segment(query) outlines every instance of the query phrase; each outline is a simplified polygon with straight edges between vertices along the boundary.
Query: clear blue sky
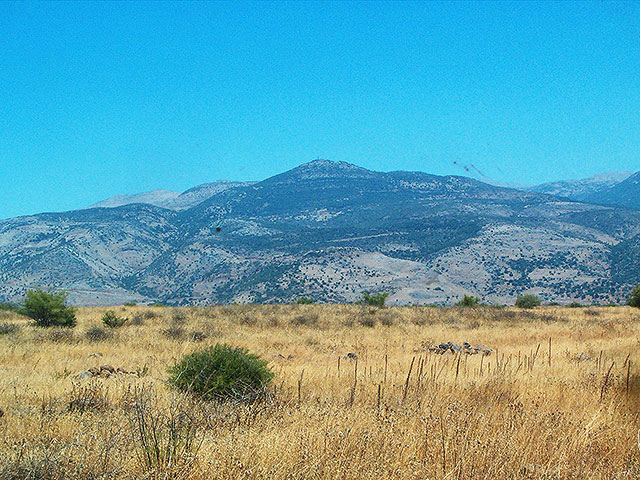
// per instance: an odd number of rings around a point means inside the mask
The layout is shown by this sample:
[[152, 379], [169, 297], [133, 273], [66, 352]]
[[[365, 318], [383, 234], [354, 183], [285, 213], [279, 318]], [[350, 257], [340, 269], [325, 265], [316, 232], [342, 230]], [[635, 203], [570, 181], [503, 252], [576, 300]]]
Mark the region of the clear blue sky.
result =
[[640, 3], [587, 3], [371, 3], [53, 3], [2, 3], [0, 15], [0, 218], [83, 207], [109, 196], [162, 188], [181, 190], [216, 179], [259, 180], [318, 157], [347, 161], [376, 170], [419, 170], [439, 174], [465, 174], [454, 162], [476, 165], [486, 176], [503, 181], [532, 184], [556, 179], [581, 177], [608, 170], [640, 170]]

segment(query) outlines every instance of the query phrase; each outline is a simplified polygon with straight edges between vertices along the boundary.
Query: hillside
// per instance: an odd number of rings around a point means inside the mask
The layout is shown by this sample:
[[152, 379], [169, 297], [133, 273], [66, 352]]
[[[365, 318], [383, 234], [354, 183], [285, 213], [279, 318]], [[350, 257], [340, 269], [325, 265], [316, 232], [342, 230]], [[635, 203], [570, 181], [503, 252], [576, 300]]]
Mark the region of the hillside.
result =
[[177, 211], [187, 209], [196, 205], [218, 193], [231, 188], [250, 185], [251, 182], [218, 181], [211, 183], [203, 184], [189, 189], [181, 193], [168, 190], [156, 190], [133, 195], [123, 194], [108, 198], [92, 205], [88, 208], [111, 208], [138, 203], [147, 204]]
[[476, 294], [491, 302], [510, 303], [519, 292], [536, 292], [548, 300], [594, 302], [619, 301], [627, 295], [633, 275], [613, 275], [622, 260], [634, 262], [635, 249], [624, 246], [640, 234], [640, 212], [568, 201], [549, 195], [497, 187], [464, 177], [431, 175], [419, 172], [375, 172], [346, 163], [317, 160], [254, 184], [245, 184], [219, 190], [195, 206], [179, 211], [139, 204], [19, 218], [0, 222], [0, 295], [6, 299], [18, 299], [26, 287], [37, 285], [68, 288], [77, 303], [116, 303], [127, 299], [158, 300], [173, 303], [254, 302], [290, 301], [304, 294], [320, 301], [355, 302], [365, 290], [391, 292], [391, 303], [451, 303], [466, 293]]
[[611, 205], [625, 208], [636, 209], [640, 209], [640, 172], [637, 172], [625, 180], [609, 188], [602, 191], [596, 192], [586, 197], [585, 200], [594, 203], [606, 205]]
[[627, 171], [622, 171], [618, 172], [608, 172], [584, 179], [568, 180], [545, 183], [527, 188], [527, 190], [539, 193], [544, 193], [580, 201], [587, 200], [588, 197], [606, 190], [629, 178], [634, 173]]

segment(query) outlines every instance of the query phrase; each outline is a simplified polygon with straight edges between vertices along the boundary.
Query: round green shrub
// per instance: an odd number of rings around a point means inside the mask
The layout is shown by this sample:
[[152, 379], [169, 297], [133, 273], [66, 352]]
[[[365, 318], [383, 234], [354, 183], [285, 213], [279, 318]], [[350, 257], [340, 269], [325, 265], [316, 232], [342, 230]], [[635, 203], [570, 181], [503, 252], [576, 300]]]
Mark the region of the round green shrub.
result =
[[46, 292], [39, 288], [27, 291], [20, 313], [33, 319], [38, 327], [50, 327], [54, 326], [63, 327], [74, 327], [76, 323], [75, 310], [65, 304], [68, 294], [66, 291], [54, 292]]
[[237, 348], [224, 344], [216, 344], [215, 346], [183, 356], [176, 364], [169, 368], [169, 383], [176, 388], [195, 394], [205, 399], [211, 400], [252, 401], [261, 396], [274, 375], [268, 367], [266, 361], [242, 348]]
[[465, 294], [463, 298], [458, 302], [455, 305], [459, 307], [475, 307], [479, 305], [481, 299], [478, 297], [467, 295]]
[[115, 311], [109, 310], [102, 316], [102, 321], [104, 325], [110, 328], [117, 328], [123, 326], [129, 319], [125, 317], [119, 317]]
[[640, 285], [636, 285], [632, 290], [630, 298], [628, 302], [628, 305], [633, 307], [640, 308]]
[[516, 307], [526, 309], [530, 309], [541, 305], [541, 301], [539, 297], [535, 295], [531, 294], [525, 294], [517, 297], [515, 304]]

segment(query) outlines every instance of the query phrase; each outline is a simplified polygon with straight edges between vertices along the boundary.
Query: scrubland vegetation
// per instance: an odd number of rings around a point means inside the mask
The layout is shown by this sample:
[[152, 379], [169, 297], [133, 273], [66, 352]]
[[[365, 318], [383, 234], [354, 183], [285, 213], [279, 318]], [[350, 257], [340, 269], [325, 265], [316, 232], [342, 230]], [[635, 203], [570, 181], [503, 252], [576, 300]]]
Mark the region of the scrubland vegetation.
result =
[[[11, 309], [0, 311], [0, 479], [488, 479], [631, 479], [640, 477], [640, 454], [637, 437], [640, 426], [640, 310], [629, 307], [540, 307], [529, 309], [483, 307], [447, 308], [415, 307], [382, 308], [363, 305], [312, 305], [308, 304], [187, 308], [129, 306], [108, 309], [128, 321], [111, 329], [103, 319], [108, 308], [78, 308], [76, 328], [40, 328]], [[182, 390], [178, 381], [169, 382], [185, 355], [206, 350], [218, 343], [243, 348], [265, 360], [274, 377], [260, 397], [249, 402], [209, 400]], [[480, 343], [495, 349], [490, 356], [457, 354], [435, 355], [427, 347], [446, 341]]]

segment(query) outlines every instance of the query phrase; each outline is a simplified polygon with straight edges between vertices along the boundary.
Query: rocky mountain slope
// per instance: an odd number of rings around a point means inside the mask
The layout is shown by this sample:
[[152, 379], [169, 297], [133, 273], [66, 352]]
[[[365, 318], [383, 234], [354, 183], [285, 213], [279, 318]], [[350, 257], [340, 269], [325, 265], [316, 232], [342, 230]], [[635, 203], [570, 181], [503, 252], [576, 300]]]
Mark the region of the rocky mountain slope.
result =
[[320, 301], [358, 301], [363, 291], [388, 291], [392, 303], [451, 303], [467, 292], [491, 302], [510, 303], [518, 293], [535, 292], [550, 301], [610, 302], [624, 299], [632, 283], [640, 282], [623, 264], [637, 263], [640, 234], [640, 211], [575, 202], [549, 195], [492, 186], [469, 178], [453, 176], [441, 177], [418, 172], [374, 172], [347, 163], [318, 160], [255, 184], [239, 184], [218, 191], [194, 206], [179, 211], [141, 204], [23, 217], [0, 222], [0, 296], [8, 300], [18, 299], [27, 287], [38, 285], [69, 289], [76, 304], [116, 303], [132, 299], [182, 304], [224, 302], [288, 302], [304, 294]]
[[176, 211], [185, 210], [198, 204], [216, 194], [230, 188], [250, 185], [250, 182], [216, 181], [218, 182], [209, 183], [196, 186], [181, 193], [168, 190], [156, 190], [132, 195], [124, 194], [115, 196], [104, 200], [92, 205], [88, 208], [110, 208], [139, 203], [152, 205]]
[[538, 185], [526, 188], [526, 190], [535, 192], [548, 194], [581, 201], [588, 200], [589, 197], [609, 189], [631, 176], [634, 172], [624, 171], [618, 172], [607, 172], [591, 177], [583, 179], [558, 181]]
[[612, 187], [596, 192], [585, 197], [585, 201], [606, 205], [611, 205], [633, 209], [640, 209], [640, 172], [637, 172], [623, 181], [612, 186]]

